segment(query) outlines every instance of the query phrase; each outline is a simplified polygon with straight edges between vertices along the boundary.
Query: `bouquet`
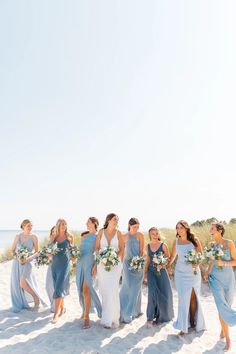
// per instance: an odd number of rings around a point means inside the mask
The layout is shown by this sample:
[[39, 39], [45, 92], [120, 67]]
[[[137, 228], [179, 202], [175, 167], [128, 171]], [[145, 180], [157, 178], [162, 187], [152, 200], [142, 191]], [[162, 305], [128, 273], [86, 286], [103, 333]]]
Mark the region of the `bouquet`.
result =
[[51, 259], [50, 259], [48, 251], [47, 253], [47, 248], [45, 245], [42, 249], [42, 250], [39, 251], [37, 256], [35, 260], [35, 264], [39, 269], [39, 267], [44, 265], [48, 265], [51, 263]]
[[110, 271], [111, 271], [113, 267], [117, 265], [119, 263], [118, 252], [111, 246], [107, 246], [96, 253], [96, 252], [94, 253], [95, 261], [98, 265], [101, 261], [101, 263], [104, 267], [105, 270], [109, 272]]
[[140, 256], [135, 256], [131, 258], [128, 261], [129, 266], [129, 270], [138, 271], [140, 271], [144, 268], [145, 258]]
[[[212, 242], [210, 247], [204, 247], [204, 252], [205, 258], [208, 264], [212, 261], [219, 260], [220, 260], [225, 257], [225, 253], [223, 249], [223, 245], [220, 245]], [[223, 268], [221, 266], [217, 266], [217, 267], [219, 270]]]
[[73, 245], [75, 246], [70, 246], [69, 249], [70, 254], [70, 258], [73, 260], [79, 259], [81, 256], [81, 252], [79, 246]]
[[26, 262], [27, 258], [31, 255], [30, 250], [26, 247], [19, 247], [21, 248], [17, 248], [17, 250], [15, 252], [15, 257], [20, 263], [20, 264], [24, 265]]
[[161, 274], [158, 266], [161, 266], [163, 268], [167, 266], [168, 262], [168, 257], [163, 253], [165, 252], [159, 252], [158, 254], [154, 254], [152, 261], [154, 267], [157, 273], [157, 275], [160, 275]]
[[203, 262], [204, 258], [204, 256], [199, 252], [198, 252], [194, 249], [193, 249], [189, 251], [188, 252], [185, 256], [186, 260], [186, 262], [192, 265], [194, 274], [197, 275], [197, 268], [199, 264]]
[[46, 253], [50, 255], [55, 255], [59, 253], [61, 249], [58, 247], [58, 243], [56, 242], [52, 242], [54, 243], [49, 243], [46, 247]]

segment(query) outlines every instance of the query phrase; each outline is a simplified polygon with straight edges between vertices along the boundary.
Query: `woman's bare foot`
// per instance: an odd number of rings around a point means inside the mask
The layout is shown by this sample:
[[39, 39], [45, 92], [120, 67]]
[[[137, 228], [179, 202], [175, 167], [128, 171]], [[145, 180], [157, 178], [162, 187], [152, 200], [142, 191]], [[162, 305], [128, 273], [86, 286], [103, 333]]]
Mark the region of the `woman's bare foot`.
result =
[[181, 330], [178, 334], [178, 336], [184, 336], [186, 334], [182, 331]]
[[83, 327], [81, 328], [86, 329], [87, 329], [91, 327], [90, 325], [90, 321], [89, 318], [84, 318]]
[[226, 352], [230, 350], [231, 348], [231, 343], [230, 339], [226, 339], [226, 346], [225, 344], [224, 352]]
[[149, 328], [152, 328], [153, 326], [153, 321], [147, 321], [146, 325], [148, 329]]
[[50, 322], [54, 324], [57, 323], [58, 319], [58, 315], [54, 315], [52, 321]]

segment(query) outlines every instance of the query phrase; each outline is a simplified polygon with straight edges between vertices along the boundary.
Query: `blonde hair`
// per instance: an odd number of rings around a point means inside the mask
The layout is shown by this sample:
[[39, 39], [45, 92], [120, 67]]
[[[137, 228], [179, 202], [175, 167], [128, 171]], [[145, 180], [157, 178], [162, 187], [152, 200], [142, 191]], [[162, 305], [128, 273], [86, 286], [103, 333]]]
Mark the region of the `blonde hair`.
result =
[[148, 231], [150, 241], [151, 241], [151, 237], [150, 233], [153, 231], [157, 232], [158, 236], [158, 240], [161, 241], [161, 237], [159, 229], [156, 227], [151, 227]]
[[23, 231], [24, 226], [25, 226], [30, 223], [32, 222], [28, 219], [25, 219], [21, 222], [20, 227]]
[[62, 222], [63, 224], [63, 221], [66, 225], [66, 232], [65, 230], [66, 237], [72, 237], [72, 235], [68, 232], [67, 227], [67, 223], [65, 219], [60, 218], [60, 219], [57, 220], [55, 227], [55, 230], [56, 238], [59, 234], [59, 229]]

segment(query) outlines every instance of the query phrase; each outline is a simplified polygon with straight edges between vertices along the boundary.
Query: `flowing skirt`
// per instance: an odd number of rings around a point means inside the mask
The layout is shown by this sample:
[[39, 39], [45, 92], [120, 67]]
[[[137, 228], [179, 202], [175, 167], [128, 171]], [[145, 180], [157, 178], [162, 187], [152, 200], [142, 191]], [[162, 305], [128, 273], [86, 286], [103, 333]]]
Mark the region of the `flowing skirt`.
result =
[[33, 301], [31, 295], [24, 291], [20, 286], [20, 279], [23, 277], [34, 292], [38, 297], [42, 305], [46, 307], [47, 305], [41, 295], [37, 285], [36, 279], [33, 273], [33, 269], [32, 262], [27, 263], [23, 265], [20, 264], [18, 260], [13, 260], [12, 266], [11, 279], [11, 296], [12, 308], [13, 312], [19, 312], [23, 309], [30, 309], [29, 303]]
[[120, 261], [119, 264], [113, 267], [110, 272], [106, 271], [101, 263], [98, 264], [97, 268], [98, 284], [99, 292], [101, 296], [102, 302], [102, 313], [101, 324], [108, 327], [113, 327], [111, 326], [117, 327], [119, 326], [120, 310], [119, 287], [119, 282], [121, 274], [122, 268], [122, 264]]
[[125, 323], [129, 323], [135, 318], [141, 315], [141, 297], [142, 291], [143, 271], [139, 271], [129, 270], [129, 265], [125, 259], [122, 276], [122, 284], [120, 292], [120, 309], [121, 307], [120, 316], [120, 321]]
[[155, 321], [156, 323], [160, 323], [167, 322], [173, 319], [174, 315], [173, 306], [173, 296], [170, 282], [168, 274], [165, 269], [161, 269], [160, 274], [161, 275], [157, 275], [153, 270], [149, 269], [148, 272], [148, 293], [147, 316], [147, 321]]
[[83, 287], [84, 279], [86, 283], [90, 290], [91, 302], [91, 307], [90, 311], [93, 312], [94, 307], [96, 308], [99, 319], [102, 315], [102, 308], [101, 303], [93, 285], [93, 279], [91, 274], [94, 260], [93, 257], [83, 257], [78, 261], [76, 271], [76, 282], [79, 298], [80, 304], [82, 308], [83, 312], [85, 310], [84, 303]]
[[222, 319], [230, 326], [236, 325], [236, 311], [230, 307], [233, 302], [235, 286], [235, 279], [232, 267], [223, 267], [223, 269], [219, 269], [215, 266], [213, 266], [211, 273], [209, 277], [209, 284], [212, 291], [219, 314]]
[[197, 301], [197, 309], [195, 317], [196, 331], [201, 331], [206, 329], [206, 327], [202, 309], [201, 304], [200, 294], [201, 290], [201, 278], [200, 269], [197, 269], [197, 275], [193, 275], [193, 270], [191, 265], [188, 265], [179, 270], [176, 265], [175, 274], [175, 282], [178, 293], [178, 316], [177, 320], [173, 324], [174, 328], [184, 332], [184, 333], [188, 333], [188, 329], [190, 326], [190, 314], [189, 310], [192, 291], [194, 289], [196, 295]]

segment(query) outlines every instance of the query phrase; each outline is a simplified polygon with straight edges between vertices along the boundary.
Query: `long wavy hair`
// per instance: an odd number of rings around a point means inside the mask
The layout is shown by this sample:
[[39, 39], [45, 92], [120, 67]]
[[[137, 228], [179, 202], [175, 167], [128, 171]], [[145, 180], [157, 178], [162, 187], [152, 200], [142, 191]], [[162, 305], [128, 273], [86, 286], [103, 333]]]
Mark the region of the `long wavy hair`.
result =
[[[66, 223], [66, 225], [68, 224], [67, 223], [65, 219], [60, 218], [60, 219], [57, 220], [55, 227], [55, 230], [56, 238], [59, 234], [59, 229], [62, 222]], [[69, 237], [73, 237], [72, 236], [68, 231], [68, 230], [66, 226], [66, 230], [65, 233], [67, 238]]]
[[[195, 236], [191, 231], [189, 224], [184, 220], [180, 220], [176, 225], [176, 231], [177, 229], [178, 224], [179, 224], [185, 228], [187, 232], [187, 240], [191, 242], [195, 247], [197, 247], [197, 243], [195, 237]], [[176, 237], [180, 237], [179, 236], [177, 231]]]
[[104, 229], [106, 229], [107, 228], [109, 223], [112, 219], [113, 217], [117, 217], [118, 218], [117, 214], [113, 213], [111, 213], [107, 215], [104, 225]]

